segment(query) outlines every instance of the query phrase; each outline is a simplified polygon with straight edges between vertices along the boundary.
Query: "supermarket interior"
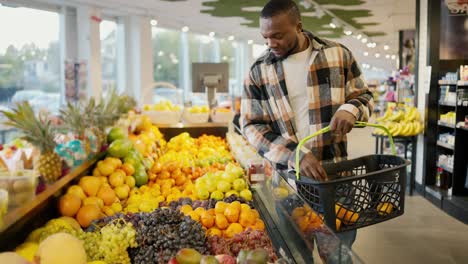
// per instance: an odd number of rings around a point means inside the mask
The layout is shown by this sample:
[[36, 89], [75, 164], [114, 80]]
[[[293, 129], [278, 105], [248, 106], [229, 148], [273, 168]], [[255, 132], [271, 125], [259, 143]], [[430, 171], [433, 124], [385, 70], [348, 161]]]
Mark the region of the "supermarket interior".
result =
[[0, 264], [256, 264], [363, 263], [382, 264], [405, 263], [411, 264], [468, 263], [468, 0], [157, 0], [0, 0]]

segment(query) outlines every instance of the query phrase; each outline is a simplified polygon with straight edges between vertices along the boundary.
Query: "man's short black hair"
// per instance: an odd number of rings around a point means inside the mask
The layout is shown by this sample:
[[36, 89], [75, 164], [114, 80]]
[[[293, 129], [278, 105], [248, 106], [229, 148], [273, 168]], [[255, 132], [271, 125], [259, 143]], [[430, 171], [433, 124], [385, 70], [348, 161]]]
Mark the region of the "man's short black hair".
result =
[[285, 13], [289, 15], [294, 21], [300, 21], [301, 19], [299, 8], [295, 1], [291, 0], [270, 0], [264, 7], [261, 12], [261, 18], [270, 18], [280, 14], [284, 14]]

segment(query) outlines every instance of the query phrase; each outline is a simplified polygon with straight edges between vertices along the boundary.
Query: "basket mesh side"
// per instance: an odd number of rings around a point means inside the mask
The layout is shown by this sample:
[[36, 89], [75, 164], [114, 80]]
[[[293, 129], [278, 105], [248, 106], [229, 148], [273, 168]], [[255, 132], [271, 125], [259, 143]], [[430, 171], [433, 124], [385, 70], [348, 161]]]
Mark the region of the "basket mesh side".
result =
[[[325, 218], [334, 217], [341, 220], [342, 224], [340, 231], [350, 230], [378, 223], [395, 217], [403, 213], [402, 199], [400, 196], [404, 187], [404, 183], [399, 180], [400, 169], [396, 168], [395, 169], [370, 176], [363, 179], [355, 180], [350, 179], [325, 185], [296, 182], [298, 192], [309, 204], [317, 213], [324, 213], [322, 206], [333, 206], [334, 215], [325, 215]], [[358, 163], [337, 164], [333, 171], [334, 176], [330, 178], [339, 178], [364, 175], [368, 173], [396, 167], [400, 165], [401, 161], [384, 158], [372, 160], [362, 160]], [[323, 205], [320, 201], [320, 194], [329, 197], [333, 197], [334, 204]], [[378, 210], [384, 205], [391, 205], [392, 209], [387, 211]]]

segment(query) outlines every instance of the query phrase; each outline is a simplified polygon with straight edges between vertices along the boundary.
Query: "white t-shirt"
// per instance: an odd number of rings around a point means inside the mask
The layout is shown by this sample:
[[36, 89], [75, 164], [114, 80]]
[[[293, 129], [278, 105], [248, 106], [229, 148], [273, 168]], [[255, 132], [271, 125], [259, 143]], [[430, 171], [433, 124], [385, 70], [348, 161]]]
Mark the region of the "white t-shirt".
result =
[[283, 62], [283, 67], [289, 99], [295, 118], [295, 123], [297, 132], [298, 140], [301, 140], [310, 134], [309, 109], [309, 105], [307, 85], [307, 81], [309, 70], [309, 65], [312, 52], [312, 48], [309, 43], [309, 47], [304, 51], [290, 55]]

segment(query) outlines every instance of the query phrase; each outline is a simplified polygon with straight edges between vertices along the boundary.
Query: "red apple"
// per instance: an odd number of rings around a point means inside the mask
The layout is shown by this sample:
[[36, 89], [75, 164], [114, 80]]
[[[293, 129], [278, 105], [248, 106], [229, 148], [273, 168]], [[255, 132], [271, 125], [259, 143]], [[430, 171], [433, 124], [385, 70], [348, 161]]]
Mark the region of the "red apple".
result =
[[233, 257], [229, 255], [225, 255], [226, 254], [222, 255], [217, 255], [215, 256], [219, 263], [226, 264], [236, 264], [236, 259]]
[[176, 261], [178, 260], [174, 257], [170, 259], [168, 263], [169, 264], [180, 264]]

